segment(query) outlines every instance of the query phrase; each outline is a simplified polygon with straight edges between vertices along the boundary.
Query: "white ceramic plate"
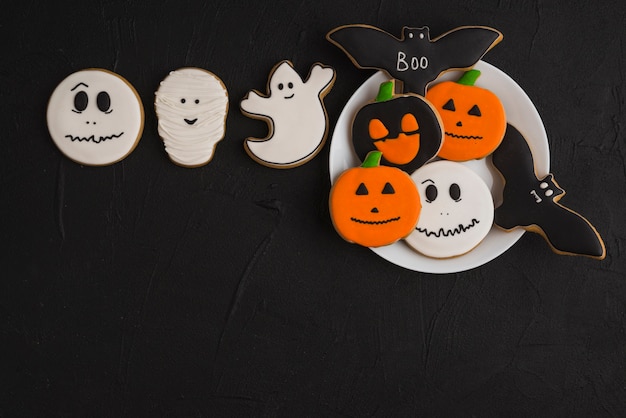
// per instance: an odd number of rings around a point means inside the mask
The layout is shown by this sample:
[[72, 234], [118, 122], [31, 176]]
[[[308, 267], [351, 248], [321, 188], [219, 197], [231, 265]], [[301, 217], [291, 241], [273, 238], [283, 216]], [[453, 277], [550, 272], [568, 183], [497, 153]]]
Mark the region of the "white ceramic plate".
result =
[[[532, 151], [537, 175], [541, 178], [549, 173], [549, 150], [546, 132], [538, 112], [529, 98], [519, 85], [501, 70], [483, 61], [479, 61], [474, 67], [482, 72], [475, 85], [491, 90], [496, 94], [504, 105], [508, 121], [524, 134]], [[454, 273], [478, 267], [496, 258], [512, 246], [525, 232], [521, 228], [507, 233], [494, 225], [485, 239], [471, 251], [461, 256], [445, 259], [437, 259], [424, 256], [412, 249], [402, 240], [385, 247], [371, 248], [375, 253], [387, 260], [399, 266], [416, 271], [430, 273]], [[379, 71], [358, 88], [346, 104], [337, 122], [330, 145], [329, 165], [331, 184], [346, 169], [359, 165], [360, 161], [354, 152], [351, 139], [351, 125], [356, 114], [361, 107], [375, 99], [379, 85], [389, 79], [385, 72]], [[492, 165], [490, 157], [463, 163], [478, 173], [490, 188], [496, 207], [501, 204], [503, 184], [500, 174]], [[457, 80], [461, 75], [462, 71], [450, 71], [441, 76], [435, 83], [447, 80]]]

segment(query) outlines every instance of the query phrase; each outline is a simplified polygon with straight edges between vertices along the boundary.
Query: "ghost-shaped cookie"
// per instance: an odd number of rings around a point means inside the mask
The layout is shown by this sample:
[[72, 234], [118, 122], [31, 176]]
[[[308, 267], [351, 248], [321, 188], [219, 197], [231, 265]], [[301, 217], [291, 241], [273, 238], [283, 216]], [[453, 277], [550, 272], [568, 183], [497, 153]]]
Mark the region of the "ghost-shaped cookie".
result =
[[461, 163], [443, 160], [439, 160], [425, 165], [414, 172], [411, 176], [419, 191], [422, 207], [419, 219], [414, 231], [405, 240], [410, 246], [424, 255], [435, 258], [447, 258], [461, 255], [470, 251], [484, 239], [493, 225], [494, 211], [493, 199], [489, 188], [478, 174]]
[[197, 167], [207, 164], [213, 157], [217, 143], [224, 138], [226, 117], [228, 110], [228, 94], [223, 82], [211, 72], [198, 68], [182, 68], [171, 72], [162, 80], [158, 89], [155, 94], [155, 109], [158, 120], [158, 132], [164, 143], [166, 152], [175, 164], [187, 167]]
[[313, 65], [306, 80], [302, 80], [289, 61], [282, 61], [274, 67], [270, 74], [267, 89], [267, 96], [255, 90], [249, 92], [240, 104], [242, 112], [249, 117], [266, 121], [269, 131], [268, 135], [265, 139], [247, 138], [244, 142], [244, 148], [253, 159], [263, 165], [276, 168], [291, 168], [308, 162], [320, 151], [326, 140], [328, 129], [328, 118], [322, 99], [331, 89], [335, 79], [335, 70], [318, 63]]
[[99, 166], [112, 164], [123, 159], [133, 151], [142, 135], [144, 123], [144, 110], [138, 94], [129, 82], [119, 75], [105, 69], [91, 68], [71, 73], [54, 90], [49, 100], [47, 110], [47, 124], [50, 135], [56, 145], [63, 154], [75, 162], [86, 165]]

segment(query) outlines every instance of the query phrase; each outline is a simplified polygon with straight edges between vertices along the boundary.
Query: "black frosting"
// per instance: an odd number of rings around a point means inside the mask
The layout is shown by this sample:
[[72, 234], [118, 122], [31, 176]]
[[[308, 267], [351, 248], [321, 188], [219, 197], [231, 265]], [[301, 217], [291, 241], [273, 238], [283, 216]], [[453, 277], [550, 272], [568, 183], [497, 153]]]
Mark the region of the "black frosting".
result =
[[355, 151], [362, 162], [368, 153], [377, 149], [368, 131], [369, 121], [373, 118], [380, 119], [389, 132], [387, 138], [392, 141], [402, 132], [401, 125], [402, 116], [408, 112], [415, 116], [419, 126], [420, 146], [417, 154], [408, 164], [395, 164], [385, 159], [384, 152], [381, 160], [381, 164], [399, 168], [410, 174], [434, 157], [440, 149], [442, 141], [442, 129], [437, 115], [432, 107], [422, 97], [415, 95], [403, 95], [386, 101], [370, 103], [361, 108], [355, 117], [352, 128], [352, 139]]
[[540, 179], [535, 174], [533, 157], [526, 140], [516, 128], [508, 124], [503, 141], [492, 157], [493, 164], [503, 174], [505, 181], [503, 196], [503, 204], [495, 210], [494, 218], [496, 225], [508, 230], [521, 226], [534, 232], [534, 227], [539, 228], [546, 240], [557, 252], [603, 258], [605, 254], [605, 247], [598, 233], [588, 221], [580, 215], [557, 202], [566, 193], [558, 186], [551, 173]]
[[424, 95], [428, 84], [446, 70], [468, 68], [472, 66], [490, 49], [502, 39], [502, 34], [495, 29], [479, 26], [461, 27], [450, 31], [431, 41], [429, 27], [414, 28], [404, 27], [401, 38], [397, 38], [373, 26], [361, 25], [345, 25], [328, 32], [327, 39], [343, 50], [358, 68], [371, 68], [385, 70], [394, 78], [404, 82], [404, 91]]

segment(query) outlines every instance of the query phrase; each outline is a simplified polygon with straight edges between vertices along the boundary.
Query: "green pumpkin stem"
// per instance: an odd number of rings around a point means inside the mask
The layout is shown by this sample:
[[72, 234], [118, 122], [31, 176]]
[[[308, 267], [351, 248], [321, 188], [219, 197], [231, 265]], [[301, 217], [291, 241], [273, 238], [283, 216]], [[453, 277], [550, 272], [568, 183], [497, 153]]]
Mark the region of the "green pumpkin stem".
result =
[[380, 151], [370, 151], [361, 165], [361, 167], [366, 168], [372, 168], [377, 167], [380, 165], [380, 161], [382, 156], [382, 152]]
[[464, 73], [461, 78], [456, 82], [463, 85], [471, 86], [474, 86], [475, 83], [478, 78], [481, 74], [482, 73], [478, 70], [472, 69]]
[[377, 102], [382, 102], [390, 100], [393, 98], [394, 90], [394, 81], [392, 80], [390, 81], [384, 82], [380, 85], [378, 94], [375, 100]]

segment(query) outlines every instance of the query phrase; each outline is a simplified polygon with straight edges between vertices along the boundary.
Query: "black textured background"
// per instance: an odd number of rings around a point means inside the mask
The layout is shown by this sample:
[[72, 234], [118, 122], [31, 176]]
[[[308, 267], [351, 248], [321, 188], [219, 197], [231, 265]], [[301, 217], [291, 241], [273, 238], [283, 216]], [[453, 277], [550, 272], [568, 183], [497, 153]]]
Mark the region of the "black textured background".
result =
[[[626, 417], [626, 124], [626, 7], [622, 1], [354, 1], [106, 1], [57, 4], [25, 0], [4, 3], [0, 12], [0, 202], [0, 348], [0, 417], [158, 417], [368, 417]], [[550, 142], [552, 171], [567, 193], [562, 202], [586, 216], [602, 234], [609, 254], [604, 261], [554, 255], [539, 235], [527, 234], [505, 254], [478, 269], [458, 274], [430, 275], [409, 271], [386, 262], [367, 249], [344, 242], [333, 229], [328, 212], [328, 143], [317, 158], [299, 168], [280, 171], [259, 166], [243, 152], [243, 137], [266, 133], [265, 123], [243, 117], [237, 106], [247, 90], [264, 88], [271, 67], [288, 58], [303, 76], [316, 60], [335, 67], [338, 78], [326, 101], [332, 129], [347, 99], [373, 71], [356, 69], [342, 52], [323, 38], [330, 29], [347, 23], [368, 23], [399, 36], [402, 26], [429, 26], [433, 37], [461, 25], [489, 25], [502, 31], [505, 39], [484, 58], [509, 74], [530, 96], [542, 116]], [[48, 136], [45, 120], [46, 101], [57, 84], [70, 73], [88, 67], [104, 67], [125, 76], [139, 92], [146, 109], [146, 128], [137, 149], [121, 163], [99, 168], [81, 166], [63, 157]], [[226, 135], [210, 164], [194, 170], [171, 164], [158, 137], [152, 103], [158, 83], [171, 69], [193, 65], [215, 72], [228, 87], [231, 103]]]

